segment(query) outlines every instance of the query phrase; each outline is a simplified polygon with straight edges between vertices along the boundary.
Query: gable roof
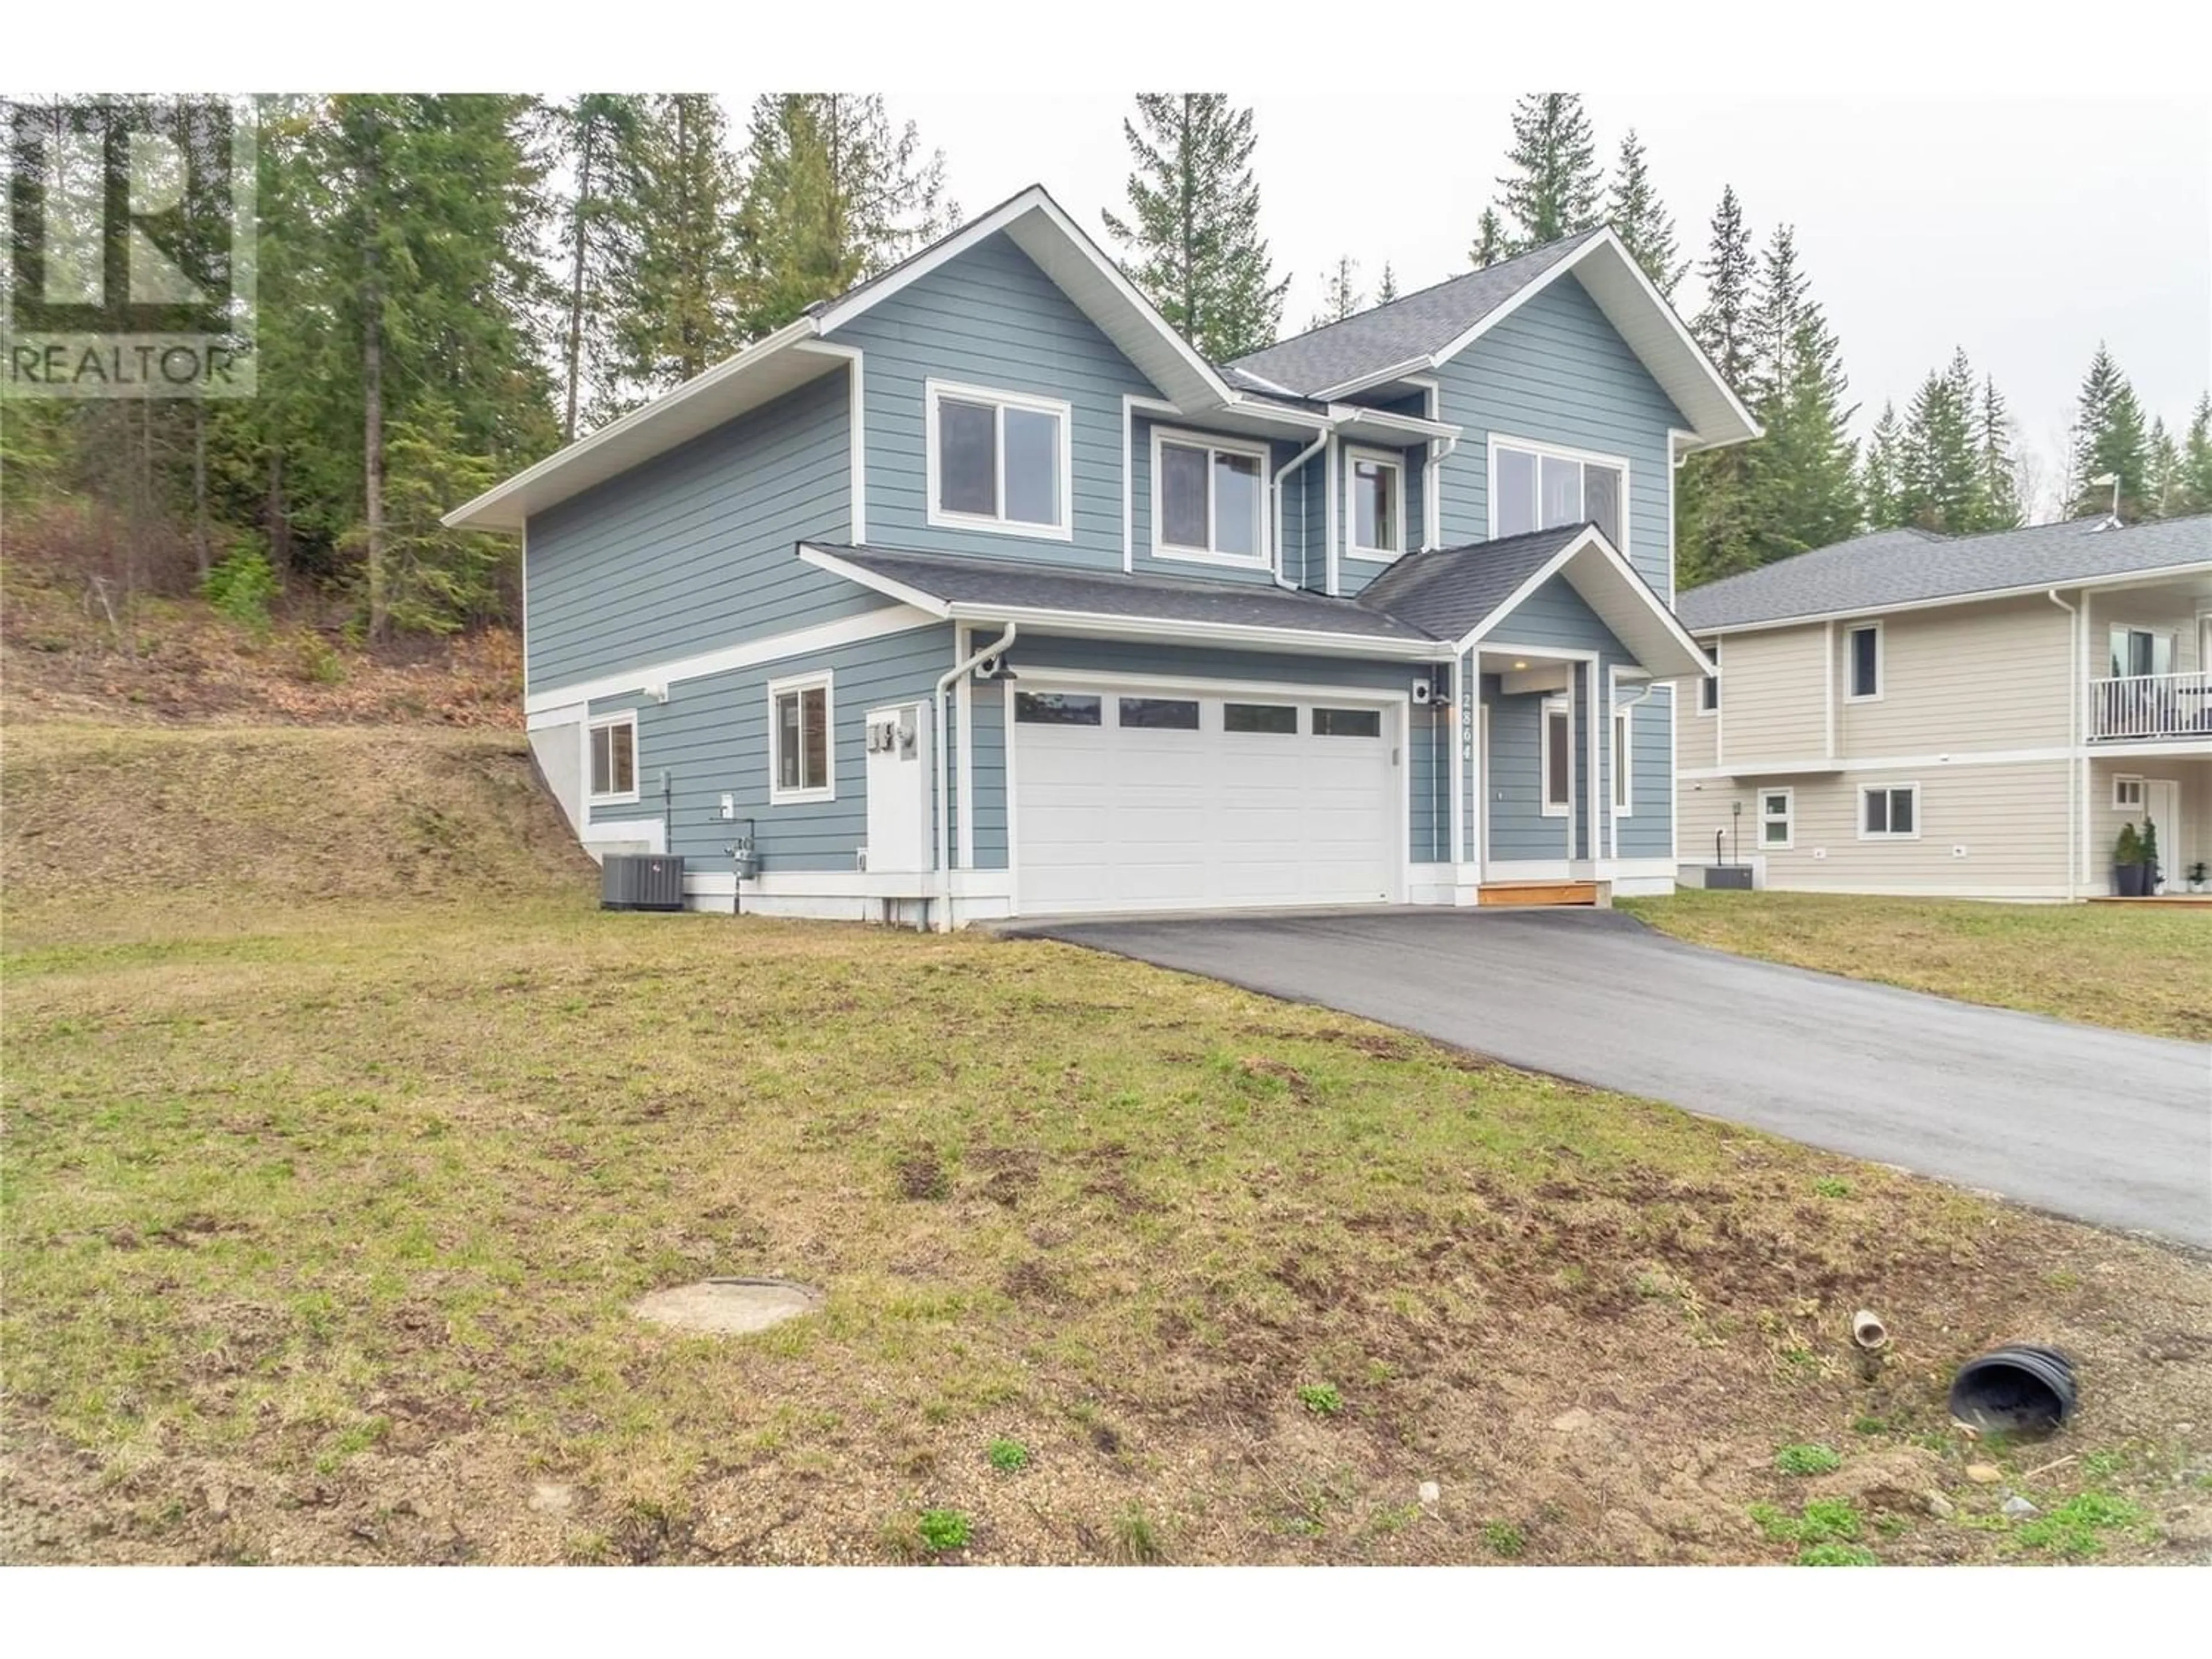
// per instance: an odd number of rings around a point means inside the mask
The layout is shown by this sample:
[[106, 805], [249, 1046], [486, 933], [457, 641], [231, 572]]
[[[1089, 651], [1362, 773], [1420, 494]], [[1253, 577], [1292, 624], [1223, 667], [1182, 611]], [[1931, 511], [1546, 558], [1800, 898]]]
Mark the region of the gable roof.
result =
[[823, 338], [993, 234], [1005, 233], [1166, 397], [1185, 410], [1200, 410], [1247, 400], [1184, 341], [1041, 185], [1031, 185], [899, 264], [838, 297], [811, 306], [792, 323], [447, 513], [441, 522], [453, 527], [520, 532], [527, 519], [823, 375], [845, 370], [851, 349]]
[[1683, 592], [1677, 597], [1676, 611], [1692, 630], [1719, 631], [1910, 606], [1961, 602], [2002, 594], [2124, 579], [2163, 571], [2212, 570], [2212, 515], [2106, 529], [2104, 520], [2085, 520], [1956, 538], [1912, 529], [1883, 531], [1818, 549]]
[[1551, 284], [1571, 271], [1694, 429], [1699, 448], [1744, 441], [1760, 434], [1756, 422], [1610, 227], [1600, 227], [1422, 290], [1236, 360], [1230, 372], [1264, 379], [1286, 392], [1324, 400], [1435, 368], [1464, 349]]

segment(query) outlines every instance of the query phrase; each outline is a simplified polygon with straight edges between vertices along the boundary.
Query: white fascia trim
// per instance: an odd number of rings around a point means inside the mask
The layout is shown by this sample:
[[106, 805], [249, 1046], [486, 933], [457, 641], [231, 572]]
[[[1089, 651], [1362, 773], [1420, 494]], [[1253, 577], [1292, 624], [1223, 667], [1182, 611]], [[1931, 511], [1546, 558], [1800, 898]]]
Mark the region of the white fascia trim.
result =
[[[1035, 539], [1072, 541], [1074, 485], [1072, 450], [1073, 404], [1067, 400], [933, 378], [925, 380], [925, 518], [929, 526]], [[952, 511], [939, 507], [940, 452], [939, 405], [945, 398], [991, 406], [994, 412], [994, 471], [1000, 511], [989, 515]], [[1006, 447], [1005, 411], [1010, 408], [1053, 416], [1057, 421], [1057, 495], [1060, 516], [1058, 523], [1048, 524], [1012, 520], [1005, 516]]]
[[1444, 659], [1450, 653], [1448, 642], [1300, 630], [964, 602], [951, 604], [948, 613], [954, 620], [984, 624], [1015, 623], [1022, 628], [1067, 633], [1079, 636], [1259, 647], [1326, 655], [1352, 655], [1419, 662]]
[[580, 701], [566, 701], [527, 709], [526, 713], [526, 729], [531, 732], [583, 721], [588, 715], [588, 702]]
[[801, 562], [898, 600], [904, 605], [941, 619], [952, 614], [947, 600], [842, 559], [833, 552], [811, 544], [801, 543], [798, 552]]
[[[1340, 429], [1356, 438], [1364, 437], [1370, 443], [1385, 441], [1388, 435], [1401, 434], [1411, 439], [1458, 439], [1465, 434], [1462, 426], [1420, 416], [1409, 416], [1340, 403], [1328, 405], [1329, 420]], [[1362, 428], [1379, 428], [1384, 436], [1358, 431]]]
[[1045, 663], [1026, 672], [1021, 684], [1034, 689], [1136, 690], [1199, 690], [1203, 695], [1250, 695], [1257, 696], [1283, 696], [1323, 705], [1384, 708], [1410, 706], [1407, 693], [1381, 689], [1321, 685], [1296, 681], [1251, 679], [1202, 672], [1159, 673], [1060, 668]]
[[1087, 259], [1127, 304], [1130, 305], [1176, 353], [1216, 400], [1226, 404], [1236, 392], [1127, 279], [1121, 270], [1060, 207], [1041, 185], [1032, 185], [996, 209], [846, 299], [829, 306], [816, 318], [821, 333], [830, 333], [1034, 211], [1042, 215], [1076, 252]]
[[[1151, 558], [1160, 562], [1192, 563], [1235, 568], [1264, 570], [1272, 567], [1272, 451], [1266, 440], [1225, 437], [1199, 431], [1170, 428], [1155, 422], [1150, 434], [1151, 504]], [[1236, 454], [1257, 460], [1259, 469], [1258, 549], [1248, 556], [1168, 544], [1164, 537], [1162, 449], [1169, 443], [1188, 448]], [[1207, 500], [1209, 539], [1212, 532], [1212, 467], [1209, 459]]]
[[1813, 777], [1869, 772], [1938, 770], [1954, 767], [2013, 765], [2072, 760], [2081, 752], [2064, 745], [2011, 750], [1830, 759], [1802, 758], [1768, 762], [1753, 761], [1710, 768], [1685, 769], [1677, 775], [1683, 781], [1751, 780], [1784, 776]]
[[[1257, 419], [1271, 421], [1304, 430], [1326, 430], [1333, 425], [1330, 416], [1322, 413], [1282, 409], [1238, 393], [1224, 407]], [[1178, 410], [1176, 413], [1185, 416], [1189, 412]]]
[[[1701, 678], [1712, 678], [1717, 674], [1712, 664], [1673, 612], [1659, 602], [1650, 586], [1595, 526], [1585, 527], [1583, 532], [1549, 560], [1474, 630], [1457, 643], [1457, 650], [1465, 653], [1484, 641], [1489, 631], [1582, 551], [1593, 546], [1601, 551], [1610, 565], [1638, 592], [1643, 602], [1660, 619], [1679, 643], [1702, 667]], [[1567, 653], [1546, 648], [1536, 653], [1559, 656]]]
[[[817, 318], [805, 315], [687, 381], [563, 448], [443, 515], [441, 524], [450, 528], [464, 528], [524, 488], [554, 473], [623, 434], [665, 416], [669, 411], [744, 373], [790, 345], [813, 337], [819, 331]], [[495, 524], [485, 528], [507, 527]]]
[[[834, 674], [830, 670], [819, 670], [769, 680], [765, 686], [769, 786], [770, 805], [799, 805], [833, 802], [836, 799], [836, 754]], [[823, 694], [826, 782], [817, 786], [782, 788], [777, 781], [780, 775], [779, 729], [775, 706], [781, 696], [819, 689]], [[800, 742], [803, 749], [805, 739], [802, 722]]]
[[638, 665], [614, 673], [531, 694], [525, 709], [534, 726], [540, 714], [549, 714], [597, 699], [645, 691], [649, 687], [666, 687], [687, 680], [908, 631], [940, 621], [940, 615], [895, 605], [790, 632], [759, 637], [694, 656]]
[[1443, 360], [1441, 356], [1423, 353], [1341, 383], [1320, 389], [1308, 395], [1315, 401], [1327, 403], [1415, 374], [1434, 369]]
[[1674, 335], [1745, 428], [1741, 435], [1700, 442], [1695, 447], [1713, 448], [1754, 440], [1765, 431], [1697, 342], [1674, 309], [1609, 227], [1580, 247], [1558, 262], [1441, 349], [1432, 354], [1433, 364], [1438, 367], [1460, 354], [1601, 247], [1610, 252], [1634, 278], [1648, 301], [1666, 319]]
[[1246, 368], [1232, 365], [1231, 370], [1235, 374], [1267, 391], [1284, 397], [1296, 398], [1301, 395], [1287, 387]]
[[2074, 577], [1891, 604], [1873, 605], [1740, 623], [1702, 623], [1696, 631], [1710, 635], [1759, 632], [1850, 618], [1875, 618], [1900, 612], [1929, 610], [2044, 594], [2055, 587], [2062, 591], [2095, 590], [2152, 584], [2179, 576], [2212, 574], [2212, 561], [2197, 561], [2179, 565], [2092, 577]]
[[1403, 452], [1346, 446], [1346, 477], [1362, 461], [1391, 468], [1397, 476], [1393, 491], [1394, 515], [1393, 536], [1397, 544], [1395, 550], [1364, 547], [1358, 543], [1350, 515], [1351, 488], [1345, 489], [1346, 523], [1344, 534], [1346, 556], [1366, 562], [1389, 564], [1403, 556], [1407, 546], [1407, 467]]
[[848, 362], [851, 519], [851, 540], [856, 544], [866, 542], [866, 476], [864, 355], [860, 348], [815, 340], [799, 342], [798, 349], [812, 354], [841, 357]]

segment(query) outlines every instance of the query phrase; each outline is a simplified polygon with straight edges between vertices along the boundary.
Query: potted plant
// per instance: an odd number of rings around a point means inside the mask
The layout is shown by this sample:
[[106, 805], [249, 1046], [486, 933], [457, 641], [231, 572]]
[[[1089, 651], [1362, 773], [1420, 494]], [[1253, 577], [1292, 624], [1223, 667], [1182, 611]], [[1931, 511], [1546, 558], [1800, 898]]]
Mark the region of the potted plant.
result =
[[2189, 890], [2191, 893], [2202, 893], [2205, 890], [2207, 883], [2207, 863], [2203, 860], [2197, 860], [2191, 864], [2187, 873]]
[[2113, 857], [2112, 877], [2115, 895], [2124, 897], [2142, 897], [2144, 891], [2141, 838], [2135, 824], [2130, 821], [2124, 823], [2118, 836]]
[[2159, 890], [2161, 878], [2160, 866], [2160, 860], [2155, 822], [2147, 817], [2142, 827], [2140, 841], [2140, 854], [2142, 868], [2142, 890], [2144, 896], [2155, 896]]

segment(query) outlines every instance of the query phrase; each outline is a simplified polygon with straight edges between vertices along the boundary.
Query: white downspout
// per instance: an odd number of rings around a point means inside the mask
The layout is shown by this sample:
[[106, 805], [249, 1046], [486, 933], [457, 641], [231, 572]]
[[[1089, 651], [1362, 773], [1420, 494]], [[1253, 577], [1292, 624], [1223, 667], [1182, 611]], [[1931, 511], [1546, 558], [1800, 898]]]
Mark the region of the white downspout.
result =
[[[937, 680], [933, 702], [936, 769], [935, 846], [939, 894], [935, 932], [951, 932], [951, 875], [950, 855], [949, 766], [947, 757], [945, 698], [951, 687], [984, 659], [1002, 654], [1014, 643], [1018, 626], [1010, 621], [997, 641], [972, 653]], [[973, 802], [963, 803], [964, 809], [973, 812]]]
[[[1606, 739], [1609, 756], [1611, 743], [1613, 714], [1621, 710], [1632, 710], [1641, 705], [1658, 689], [1659, 682], [1655, 679], [1646, 682], [1643, 690], [1627, 702], [1617, 704], [1608, 711]], [[1607, 820], [1610, 831], [1611, 857], [1617, 865], [1620, 858], [1618, 842], [1618, 817], [1611, 803], [1607, 802]], [[1632, 767], [1632, 753], [1623, 758]], [[1608, 696], [1613, 695], [1615, 690], [1608, 677]]]
[[1424, 542], [1430, 550], [1439, 550], [1443, 544], [1439, 521], [1441, 516], [1441, 463], [1455, 451], [1460, 441], [1457, 436], [1429, 441], [1427, 461], [1424, 475]]
[[1329, 438], [1332, 428], [1324, 427], [1312, 444], [1300, 452], [1274, 473], [1271, 487], [1271, 504], [1273, 514], [1273, 566], [1272, 573], [1277, 586], [1297, 591], [1301, 585], [1290, 582], [1284, 574], [1283, 512], [1283, 485], [1288, 476], [1296, 471], [1322, 448]]
[[2068, 785], [2066, 896], [2070, 903], [2077, 898], [2080, 856], [2077, 801], [2081, 769], [2076, 757], [2083, 741], [2079, 733], [2083, 696], [2080, 659], [2081, 641], [2077, 607], [2061, 598], [2057, 589], [2047, 590], [2045, 598], [2067, 613], [2069, 646], [2069, 738], [2066, 766]]

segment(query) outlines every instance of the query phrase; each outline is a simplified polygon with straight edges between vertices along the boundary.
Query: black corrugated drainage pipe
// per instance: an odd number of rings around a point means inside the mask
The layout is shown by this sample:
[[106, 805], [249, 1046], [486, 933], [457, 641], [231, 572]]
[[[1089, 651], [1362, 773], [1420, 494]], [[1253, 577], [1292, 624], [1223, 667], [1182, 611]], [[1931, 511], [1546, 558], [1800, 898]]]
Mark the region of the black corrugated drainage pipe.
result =
[[2026, 1435], [2045, 1434], [2061, 1426], [2072, 1414], [2076, 1406], [2076, 1384], [2071, 1362], [2055, 1348], [2035, 1345], [2014, 1343], [1970, 1360], [1957, 1371], [1948, 1396], [1952, 1418], [1978, 1431]]

